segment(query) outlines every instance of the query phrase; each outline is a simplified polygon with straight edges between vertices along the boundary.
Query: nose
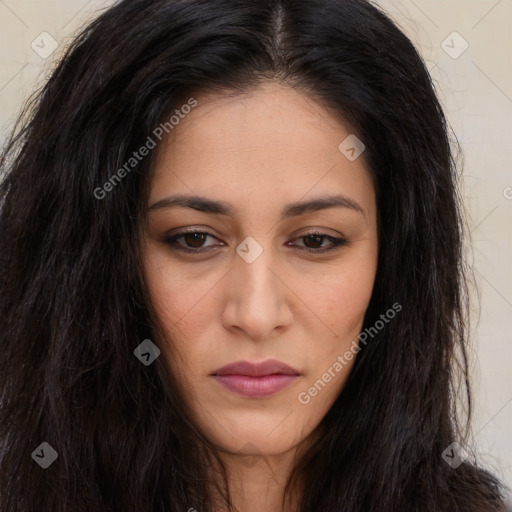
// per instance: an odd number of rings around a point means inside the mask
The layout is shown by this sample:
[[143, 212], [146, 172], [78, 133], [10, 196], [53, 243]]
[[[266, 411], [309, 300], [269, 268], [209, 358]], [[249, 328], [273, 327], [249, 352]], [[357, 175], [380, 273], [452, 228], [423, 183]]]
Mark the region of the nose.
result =
[[265, 249], [254, 261], [248, 262], [237, 254], [234, 259], [233, 267], [226, 277], [228, 281], [226, 285], [227, 293], [222, 314], [222, 322], [225, 328], [231, 332], [239, 334], [243, 332], [245, 336], [253, 340], [260, 340], [273, 337], [283, 333], [285, 329], [291, 325], [292, 319], [291, 301], [294, 296], [283, 269], [279, 266], [270, 249]]

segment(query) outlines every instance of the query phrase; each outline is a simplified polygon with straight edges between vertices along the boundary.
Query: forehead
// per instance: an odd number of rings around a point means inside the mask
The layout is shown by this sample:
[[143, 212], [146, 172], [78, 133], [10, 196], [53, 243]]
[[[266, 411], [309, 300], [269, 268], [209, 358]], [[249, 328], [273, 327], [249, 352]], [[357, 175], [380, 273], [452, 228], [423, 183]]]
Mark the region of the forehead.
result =
[[330, 112], [318, 104], [311, 98], [289, 87], [271, 83], [244, 94], [237, 95], [205, 94], [196, 96], [197, 106], [181, 118], [179, 123], [160, 144], [152, 181], [150, 205], [170, 192], [215, 196], [221, 193], [249, 201], [253, 198], [285, 196], [297, 200], [309, 193], [327, 193], [335, 189], [341, 193], [354, 194], [360, 198], [373, 188], [363, 157], [351, 162], [339, 150], [339, 144], [351, 135], [350, 129]]
[[[214, 94], [203, 94], [195, 98], [198, 105], [180, 120], [179, 125], [175, 126], [160, 146], [160, 155], [167, 158], [180, 154], [180, 146], [186, 145], [187, 149], [195, 149], [195, 153], [189, 157], [213, 156], [217, 153], [228, 152], [233, 156], [244, 153], [244, 158], [264, 157], [264, 155], [289, 152], [288, 156], [297, 155], [297, 159], [306, 157], [307, 161], [313, 160], [320, 155], [332, 155], [340, 142], [340, 137], [350, 134], [349, 129], [338, 120], [328, 111], [310, 98], [292, 88], [273, 83], [267, 83], [256, 89], [238, 95]], [[167, 150], [172, 147], [171, 155]]]

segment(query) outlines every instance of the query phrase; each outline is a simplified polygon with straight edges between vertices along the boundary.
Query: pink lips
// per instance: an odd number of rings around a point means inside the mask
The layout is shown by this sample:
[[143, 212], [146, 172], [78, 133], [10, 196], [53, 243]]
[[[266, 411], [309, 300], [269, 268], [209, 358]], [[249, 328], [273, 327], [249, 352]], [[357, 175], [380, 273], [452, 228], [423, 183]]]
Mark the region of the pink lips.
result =
[[246, 361], [241, 361], [230, 364], [219, 369], [211, 374], [219, 384], [236, 393], [249, 397], [263, 397], [272, 395], [285, 388], [299, 376], [299, 372], [284, 363], [274, 360], [268, 360], [261, 363], [253, 363]]

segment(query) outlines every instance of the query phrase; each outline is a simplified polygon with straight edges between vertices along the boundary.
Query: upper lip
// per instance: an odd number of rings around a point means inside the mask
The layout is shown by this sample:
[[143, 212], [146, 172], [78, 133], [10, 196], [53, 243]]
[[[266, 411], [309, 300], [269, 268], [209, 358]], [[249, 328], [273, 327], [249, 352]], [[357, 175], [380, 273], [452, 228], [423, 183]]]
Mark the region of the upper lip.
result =
[[238, 361], [227, 365], [213, 372], [212, 375], [242, 375], [256, 377], [279, 374], [286, 375], [299, 375], [298, 371], [282, 362], [275, 360], [268, 360], [263, 362], [258, 363], [246, 361]]

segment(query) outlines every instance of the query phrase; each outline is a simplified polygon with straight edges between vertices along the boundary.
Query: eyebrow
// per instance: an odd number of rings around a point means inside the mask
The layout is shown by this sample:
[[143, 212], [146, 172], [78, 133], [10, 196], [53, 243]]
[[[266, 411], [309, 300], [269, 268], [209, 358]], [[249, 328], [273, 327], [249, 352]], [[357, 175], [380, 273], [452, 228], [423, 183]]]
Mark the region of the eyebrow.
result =
[[[175, 194], [157, 201], [147, 209], [149, 212], [166, 208], [179, 207], [188, 207], [205, 213], [236, 217], [236, 209], [228, 203], [199, 196], [192, 196], [180, 194]], [[281, 220], [300, 215], [336, 207], [341, 208], [347, 208], [361, 213], [366, 221], [366, 214], [362, 207], [354, 200], [344, 195], [339, 194], [335, 195], [322, 197], [306, 201], [301, 201], [288, 204], [281, 210]]]

